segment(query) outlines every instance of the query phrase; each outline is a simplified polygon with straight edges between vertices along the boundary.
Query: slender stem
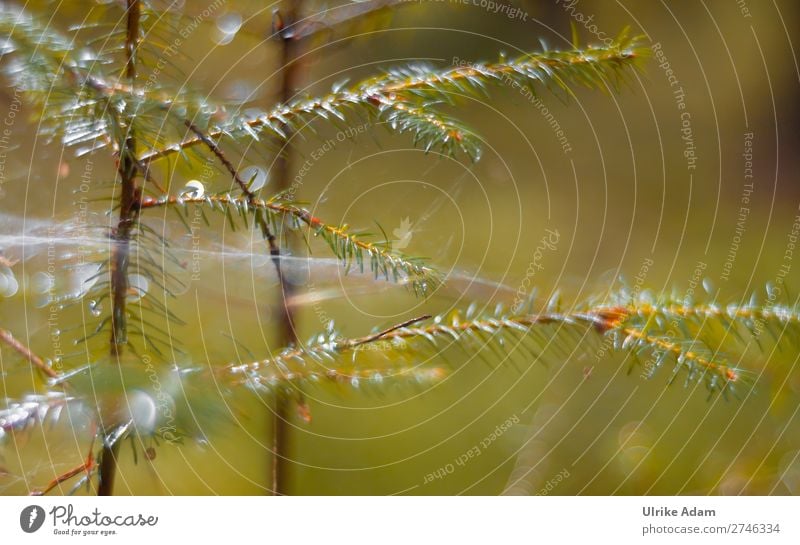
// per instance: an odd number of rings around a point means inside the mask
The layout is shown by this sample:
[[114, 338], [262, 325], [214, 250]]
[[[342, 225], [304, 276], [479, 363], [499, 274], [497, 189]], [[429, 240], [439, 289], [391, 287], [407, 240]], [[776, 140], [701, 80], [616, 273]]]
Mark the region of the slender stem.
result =
[[[295, 59], [295, 48], [290, 30], [296, 25], [298, 16], [301, 11], [301, 0], [287, 0], [283, 19], [279, 11], [274, 12], [273, 25], [273, 32], [278, 32], [280, 43], [280, 58], [282, 73], [280, 96], [281, 103], [286, 104], [293, 98], [297, 66]], [[288, 429], [288, 400], [276, 391], [274, 406], [274, 414], [272, 430], [273, 440], [272, 472], [273, 478], [272, 487], [274, 495], [285, 495], [287, 490], [286, 467], [288, 459], [285, 455], [287, 449]], [[294, 293], [294, 287], [280, 276], [282, 314], [280, 340], [283, 345], [296, 344], [297, 339], [290, 302]], [[288, 143], [291, 138], [290, 128], [286, 123], [282, 123], [283, 140], [279, 142], [281, 151], [276, 158], [273, 169], [277, 193], [289, 189], [289, 174], [290, 162]]]
[[273, 445], [272, 482], [272, 489], [273, 495], [286, 495], [287, 473], [288, 467], [286, 455], [286, 449], [289, 429], [286, 423], [286, 418], [288, 417], [289, 401], [287, 397], [277, 391], [274, 395], [275, 403], [273, 415], [272, 430]]
[[366, 252], [371, 256], [378, 257], [400, 267], [407, 273], [416, 279], [429, 281], [433, 286], [439, 282], [437, 270], [419, 263], [419, 260], [411, 260], [384, 243], [364, 241], [356, 234], [350, 233], [345, 227], [329, 224], [311, 214], [308, 210], [289, 204], [260, 199], [225, 195], [181, 196], [168, 195], [157, 198], [145, 197], [140, 208], [151, 208], [181, 205], [189, 203], [205, 205], [210, 203], [236, 207], [241, 210], [243, 204], [247, 204], [247, 210], [263, 209], [266, 213], [278, 213], [288, 215], [304, 223], [314, 231], [331, 237], [330, 245], [336, 255], [346, 261], [354, 257], [341, 249], [344, 244], [351, 245]]
[[99, 482], [97, 496], [112, 496], [117, 464], [117, 458], [120, 441], [114, 441], [110, 446], [104, 442], [99, 461]]
[[141, 5], [139, 0], [127, 0], [127, 27], [125, 47], [126, 56], [125, 76], [130, 82], [132, 86], [135, 81], [136, 75], [136, 51], [138, 47], [139, 37], [139, 26], [141, 15]]
[[[136, 182], [138, 163], [135, 157], [136, 149], [135, 135], [132, 128], [132, 115], [128, 114], [126, 121], [127, 134], [120, 146], [118, 171], [121, 179], [120, 209], [118, 222], [113, 234], [113, 244], [111, 266], [112, 311], [111, 322], [111, 354], [118, 357], [127, 343], [127, 329], [126, 300], [129, 289], [129, 283], [127, 271], [130, 260], [130, 240], [133, 228], [138, 215], [141, 191]], [[127, 29], [125, 46], [126, 58], [125, 76], [133, 87], [136, 77], [136, 51], [139, 39], [139, 22], [141, 15], [141, 6], [139, 0], [127, 0]]]
[[[89, 454], [84, 462], [51, 480], [49, 484], [44, 488], [40, 490], [33, 490], [30, 495], [41, 496], [46, 494], [66, 481], [82, 473], [85, 473], [87, 479], [95, 471], [97, 466], [94, 459], [92, 450], [90, 449]], [[113, 475], [111, 477], [113, 481]]]
[[[263, 236], [268, 242], [270, 253], [279, 281], [283, 294], [286, 284], [281, 267], [281, 252], [275, 236], [270, 229], [264, 208], [258, 205], [258, 200], [236, 169], [216, 142], [204, 133], [190, 121], [186, 120], [185, 125], [204, 143], [231, 175], [244, 194], [249, 205], [256, 209], [255, 220], [259, 227]], [[292, 319], [291, 311], [284, 295], [282, 307], [281, 328], [280, 340], [284, 345], [297, 340]]]
[[[128, 113], [124, 122], [127, 133], [119, 148], [119, 164], [118, 169], [121, 179], [121, 190], [118, 222], [113, 234], [113, 246], [111, 260], [111, 288], [112, 294], [111, 337], [110, 346], [112, 355], [117, 361], [127, 343], [127, 326], [126, 303], [129, 289], [128, 268], [130, 261], [130, 241], [134, 225], [138, 218], [141, 189], [137, 184], [138, 161], [136, 159], [136, 141], [133, 129], [133, 114]], [[136, 56], [139, 40], [139, 25], [141, 14], [141, 6], [139, 0], [127, 0], [127, 28], [125, 45], [126, 61], [124, 76], [133, 88], [136, 80]], [[118, 440], [110, 445], [104, 444], [100, 460], [100, 484], [98, 490], [98, 496], [113, 496], [113, 487], [117, 464]]]
[[[281, 291], [281, 318], [279, 322], [279, 343], [285, 345], [296, 343], [297, 338], [291, 309], [289, 305], [288, 284], [285, 280], [281, 266], [281, 252], [275, 236], [270, 230], [265, 208], [257, 208], [254, 216], [263, 236], [268, 242], [271, 258], [277, 274]], [[276, 394], [273, 413], [272, 432], [273, 438], [272, 489], [273, 495], [284, 495], [285, 471], [284, 464], [280, 462], [285, 458], [284, 453], [288, 431], [285, 423], [288, 416], [287, 401], [282, 398], [280, 394]], [[190, 121], [186, 120], [185, 125], [218, 159], [222, 165], [226, 168], [242, 191], [251, 206], [258, 201], [250, 189], [218, 144]]]
[[347, 342], [347, 346], [351, 348], [370, 343], [379, 340], [396, 331], [402, 329], [431, 318], [431, 315], [424, 315], [419, 317], [407, 320], [377, 333], [356, 339], [352, 339]]
[[59, 374], [50, 367], [38, 356], [32, 352], [29, 348], [13, 337], [10, 331], [4, 329], [0, 329], [0, 340], [6, 344], [24, 357], [33, 365], [42, 371], [46, 375], [51, 378], [56, 378]]

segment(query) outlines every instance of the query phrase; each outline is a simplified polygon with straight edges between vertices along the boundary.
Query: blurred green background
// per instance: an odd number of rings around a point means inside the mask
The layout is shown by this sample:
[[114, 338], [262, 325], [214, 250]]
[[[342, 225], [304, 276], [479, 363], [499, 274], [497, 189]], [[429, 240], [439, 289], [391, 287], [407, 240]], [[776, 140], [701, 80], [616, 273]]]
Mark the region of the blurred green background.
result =
[[[449, 286], [427, 300], [416, 299], [402, 287], [343, 272], [329, 262], [297, 260], [290, 271], [305, 299], [298, 312], [302, 339], [324, 329], [331, 317], [346, 336], [359, 336], [415, 316], [478, 303], [480, 309], [511, 302], [546, 229], [559, 231], [558, 248], [545, 254], [533, 281], [543, 302], [559, 292], [564, 306], [608, 293], [623, 275], [630, 283], [649, 261], [643, 283], [654, 293], [687, 291], [699, 267], [724, 302], [745, 301], [777, 277], [800, 200], [797, 181], [799, 113], [796, 44], [800, 6], [795, 2], [606, 2], [583, 0], [576, 2], [516, 2], [521, 11], [514, 17], [468, 2], [402, 2], [361, 23], [326, 30], [303, 50], [297, 73], [300, 94], [320, 95], [346, 76], [352, 83], [396, 65], [421, 62], [446, 68], [455, 58], [476, 61], [516, 55], [542, 47], [568, 48], [578, 12], [611, 37], [628, 25], [649, 44], [658, 43], [685, 94], [697, 157], [695, 169], [688, 169], [674, 89], [655, 57], [645, 63], [645, 72], [613, 95], [578, 89], [573, 101], [562, 101], [545, 91], [539, 96], [569, 140], [566, 154], [541, 110], [514, 89], [495, 87], [489, 100], [467, 99], [451, 110], [485, 139], [483, 158], [475, 164], [413, 149], [409, 138], [373, 125], [320, 154], [320, 148], [340, 130], [318, 122], [296, 139], [289, 166], [292, 178], [310, 161], [297, 193], [321, 218], [374, 230], [375, 221], [451, 276]], [[602, 340], [592, 331], [577, 335], [555, 332], [551, 349], [537, 363], [487, 365], [454, 349], [447, 359], [457, 364], [446, 380], [434, 386], [321, 389], [308, 399], [312, 422], [290, 413], [288, 492], [292, 494], [786, 494], [800, 493], [800, 379], [797, 344], [789, 341], [748, 355], [740, 364], [759, 375], [755, 388], [738, 399], [708, 398], [703, 385], [665, 387], [669, 370], [643, 381], [620, 355], [596, 356]], [[44, 355], [51, 353], [47, 309], [36, 306], [34, 280], [47, 265], [47, 248], [31, 239], [74, 217], [74, 194], [87, 166], [59, 144], [41, 140], [24, 104], [13, 129], [1, 199], [4, 256], [22, 260], [13, 268], [22, 288], [0, 304], [0, 323]], [[202, 233], [202, 275], [171, 308], [189, 323], [171, 331], [196, 364], [249, 361], [243, 346], [261, 358], [277, 349], [274, 328], [275, 276], [253, 233], [231, 232], [221, 221]], [[206, 440], [159, 448], [153, 461], [137, 460], [124, 444], [116, 489], [119, 494], [264, 494], [270, 485], [272, 405], [244, 390], [230, 398], [231, 414], [201, 423]], [[238, 105], [268, 108], [279, 94], [280, 47], [270, 36], [272, 4], [230, 0], [185, 40], [181, 51], [188, 56], [175, 82]], [[88, 450], [87, 435], [60, 427], [3, 445], [0, 493], [24, 494], [78, 463]], [[1, 396], [16, 398], [43, 385], [4, 348]], [[753, 190], [741, 242], [732, 264], [726, 265], [743, 203], [746, 133], [752, 133]], [[166, 233], [184, 259], [191, 259], [192, 237], [169, 215]], [[52, 23], [61, 28], [83, 17], [87, 2], [65, 2]], [[92, 157], [92, 181], [113, 179], [113, 161], [102, 151]], [[61, 314], [62, 324], [87, 324], [91, 314], [83, 306]], [[240, 164], [270, 167], [271, 158], [253, 145]], [[199, 169], [180, 168], [169, 182], [174, 189], [199, 176]], [[203, 11], [204, 2], [186, 2], [183, 11], [189, 18]], [[1, 118], [11, 109], [15, 93], [3, 90]], [[786, 282], [798, 287], [800, 265], [794, 264]], [[598, 39], [578, 21], [582, 43]], [[341, 4], [308, 5], [310, 14]], [[219, 397], [216, 384], [199, 397]], [[509, 420], [508, 429], [486, 440]], [[461, 465], [456, 459], [480, 451]], [[44, 3], [27, 4], [34, 14]]]

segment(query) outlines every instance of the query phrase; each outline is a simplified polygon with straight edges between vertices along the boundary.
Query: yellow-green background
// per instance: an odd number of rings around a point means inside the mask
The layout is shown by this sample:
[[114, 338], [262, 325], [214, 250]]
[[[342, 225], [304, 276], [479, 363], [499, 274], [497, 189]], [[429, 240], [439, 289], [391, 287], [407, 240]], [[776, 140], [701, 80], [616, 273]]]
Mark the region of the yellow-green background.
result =
[[[435, 266], [452, 274], [452, 285], [429, 300], [417, 300], [401, 287], [363, 277], [342, 277], [334, 266], [312, 262], [313, 290], [333, 296], [299, 311], [302, 339], [324, 328], [320, 316], [333, 317], [345, 335], [358, 336], [414, 316], [476, 303], [490, 310], [500, 300], [510, 304], [546, 228], [560, 231], [558, 249], [546, 253], [533, 281], [545, 301], [557, 289], [565, 304], [604, 294], [621, 273], [632, 281], [646, 259], [652, 259], [645, 285], [655, 293], [685, 291], [699, 260], [724, 301], [743, 301], [776, 277], [800, 199], [797, 187], [798, 70], [792, 44], [797, 42], [797, 6], [792, 2], [747, 2], [752, 17], [744, 17], [735, 2], [581, 2], [574, 5], [611, 36], [626, 25], [660, 43], [686, 93], [699, 158], [697, 169], [689, 173], [681, 153], [680, 116], [663, 72], [652, 59], [622, 92], [610, 95], [582, 89], [566, 104], [543, 90], [541, 97], [568, 136], [573, 151], [565, 156], [542, 114], [514, 89], [493, 87], [490, 100], [467, 99], [454, 111], [485, 139], [484, 156], [476, 165], [414, 150], [409, 138], [374, 126], [315, 160], [297, 195], [329, 222], [373, 229], [376, 221], [389, 231], [409, 217], [413, 234], [407, 252], [427, 256]], [[314, 420], [308, 424], [291, 412], [288, 494], [497, 494], [507, 489], [515, 466], [513, 493], [536, 493], [554, 481], [553, 494], [792, 494], [800, 491], [797, 344], [789, 341], [751, 353], [741, 364], [761, 375], [742, 400], [708, 397], [702, 385], [665, 387], [668, 369], [646, 382], [619, 356], [595, 358], [601, 340], [592, 331], [574, 337], [560, 332], [539, 364], [490, 365], [452, 349], [456, 371], [437, 387], [330, 388], [307, 400]], [[570, 14], [555, 2], [524, 2], [525, 21], [450, 2], [423, 2], [397, 6], [392, 16], [328, 35], [313, 46], [298, 72], [310, 95], [322, 93], [346, 74], [352, 82], [392, 66], [422, 60], [445, 67], [454, 59], [491, 60], [547, 46], [566, 49], [570, 39]], [[173, 307], [189, 324], [172, 330], [197, 365], [238, 361], [228, 333], [261, 358], [277, 348], [274, 330], [275, 277], [270, 262], [259, 257], [219, 257], [220, 248], [248, 253], [252, 237], [215, 222], [202, 236], [204, 254], [202, 276]], [[128, 443], [123, 445], [116, 492], [135, 494], [263, 494], [270, 485], [271, 405], [241, 390], [234, 420], [215, 419], [205, 443], [158, 447], [155, 460], [134, 462]], [[215, 45], [215, 20], [207, 21], [182, 44], [188, 57], [175, 81], [234, 102], [255, 88], [254, 105], [268, 108], [277, 94], [278, 44], [268, 39], [271, 15], [259, 2], [227, 2], [218, 13], [239, 12], [247, 21], [231, 44]], [[18, 121], [13, 128], [14, 150], [8, 153], [0, 210], [13, 234], [22, 219], [61, 223], [74, 215], [73, 192], [86, 165], [60, 146], [35, 139], [35, 122]], [[85, 432], [77, 442], [70, 431], [57, 429], [3, 445], [2, 494], [23, 494], [76, 464], [88, 449]], [[0, 305], [0, 323], [45, 356], [50, 351], [46, 314], [23, 289]], [[754, 132], [755, 188], [744, 234], [729, 280], [719, 278], [736, 226], [743, 183], [744, 132]], [[3, 348], [2, 397], [17, 397], [42, 385], [12, 353]], [[298, 142], [292, 154], [292, 175], [337, 129], [315, 122], [319, 134]], [[520, 421], [462, 467], [454, 463], [510, 417]], [[13, 268], [21, 282], [47, 266], [41, 250]], [[53, 24], [60, 28], [84, 14], [84, 2], [65, 2]], [[191, 259], [191, 239], [171, 218], [169, 234], [186, 260]], [[104, 151], [93, 156], [95, 182], [113, 176], [113, 160]], [[183, 167], [170, 182], [175, 189], [200, 173]], [[424, 477], [451, 462], [454, 473], [426, 484]], [[268, 164], [255, 143], [244, 164]], [[60, 318], [65, 324], [91, 318], [75, 309]], [[7, 239], [6, 256], [22, 257], [21, 246]], [[8, 110], [14, 91], [4, 90], [2, 115]], [[188, 16], [201, 11], [200, 3], [186, 2]], [[799, 287], [797, 263], [786, 280]], [[69, 174], [55, 179], [60, 163], [69, 164]], [[315, 246], [315, 257], [327, 257], [324, 248]], [[578, 24], [584, 42], [594, 39]], [[217, 189], [228, 184], [220, 174]]]

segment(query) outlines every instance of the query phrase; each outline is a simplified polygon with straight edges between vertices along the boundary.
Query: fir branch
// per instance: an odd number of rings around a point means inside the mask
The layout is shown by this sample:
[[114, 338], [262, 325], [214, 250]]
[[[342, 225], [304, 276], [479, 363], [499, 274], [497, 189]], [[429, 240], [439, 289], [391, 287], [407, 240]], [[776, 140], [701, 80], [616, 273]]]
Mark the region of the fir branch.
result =
[[35, 425], [41, 425], [47, 422], [52, 423], [58, 421], [64, 414], [63, 410], [76, 399], [66, 393], [53, 391], [43, 395], [29, 395], [18, 401], [6, 401], [6, 408], [0, 411], [0, 439], [4, 438], [6, 434], [25, 432]]
[[[196, 119], [194, 124], [204, 131], [205, 138], [219, 142], [222, 136], [258, 138], [258, 133], [264, 131], [281, 140], [287, 140], [289, 135], [316, 118], [344, 120], [347, 111], [358, 110], [376, 116], [394, 131], [413, 133], [414, 143], [428, 150], [436, 148], [449, 155], [461, 150], [475, 161], [479, 156], [479, 139], [458, 121], [436, 110], [435, 105], [454, 102], [459, 95], [483, 92], [488, 83], [527, 87], [541, 84], [553, 91], [571, 95], [573, 85], [603, 90], [616, 88], [647, 53], [636, 38], [630, 38], [626, 29], [608, 46], [560, 51], [544, 51], [494, 63], [478, 63], [441, 70], [419, 65], [391, 70], [385, 75], [368, 79], [346, 90], [336, 88], [328, 96], [312, 99], [291, 99], [284, 93], [283, 104], [256, 116], [231, 115], [226, 121], [212, 123], [207, 111], [221, 111], [220, 105], [209, 105], [204, 99], [193, 102], [184, 94], [159, 96], [151, 90], [144, 96], [131, 86], [109, 85], [102, 78], [83, 76], [73, 62], [75, 72], [98, 96], [93, 99], [112, 104], [131, 104], [140, 117], [148, 111], [159, 111], [156, 134], [160, 134], [164, 116], [172, 120]], [[152, 161], [178, 153], [204, 142], [204, 138], [197, 135], [170, 145], [160, 146], [160, 142], [150, 142], [149, 150], [137, 157], [137, 163], [146, 169]]]
[[[185, 92], [164, 91], [150, 81], [144, 86], [135, 86], [130, 75], [137, 75], [137, 69], [141, 64], [141, 39], [143, 32], [141, 17], [149, 13], [151, 20], [159, 20], [140, 1], [131, 5], [134, 15], [138, 14], [139, 23], [133, 22], [137, 17], [126, 18], [130, 23], [123, 26], [119, 49], [112, 49], [113, 56], [122, 55], [124, 81], [104, 72], [106, 64], [113, 59], [98, 60], [101, 55], [90, 52], [78, 56], [74, 54], [75, 43], [86, 43], [85, 37], [74, 36], [72, 41], [22, 11], [0, 6], [0, 34], [7, 36], [0, 49], [4, 57], [13, 53], [14, 62], [7, 62], [5, 70], [10, 80], [34, 102], [42, 106], [40, 133], [48, 137], [60, 136], [66, 146], [80, 146], [75, 153], [80, 156], [108, 147], [120, 155], [119, 133], [128, 131], [147, 136], [143, 142], [149, 148], [162, 145], [167, 136], [166, 128], [171, 124], [177, 128], [183, 128], [183, 119], [195, 119], [198, 124], [207, 124], [213, 111], [223, 109], [220, 104], [208, 105], [208, 99]], [[145, 179], [160, 187], [150, 176], [147, 165], [139, 162], [132, 153], [131, 158]], [[186, 132], [176, 132], [176, 137], [181, 138]], [[127, 117], [127, 123], [120, 123], [120, 117]]]
[[627, 314], [645, 317], [653, 317], [658, 316], [670, 321], [676, 319], [720, 320], [724, 319], [736, 321], [745, 324], [754, 324], [758, 322], [775, 322], [785, 324], [800, 324], [800, 312], [798, 308], [785, 305], [775, 305], [763, 306], [755, 304], [742, 305], [738, 304], [721, 305], [711, 304], [686, 304], [670, 300], [657, 303], [645, 303], [630, 304], [624, 307]]
[[392, 249], [389, 241], [373, 242], [363, 239], [364, 235], [359, 235], [349, 232], [347, 226], [337, 226], [326, 223], [313, 215], [307, 210], [290, 203], [245, 196], [233, 196], [229, 194], [220, 195], [144, 197], [139, 205], [143, 209], [165, 206], [176, 208], [179, 214], [188, 204], [205, 206], [210, 209], [224, 212], [230, 219], [235, 216], [243, 217], [263, 211], [269, 214], [273, 225], [278, 225], [281, 217], [288, 216], [308, 226], [314, 233], [324, 239], [336, 257], [340, 259], [348, 271], [355, 265], [363, 272], [365, 262], [369, 261], [370, 271], [377, 277], [382, 276], [387, 280], [401, 281], [407, 279], [412, 290], [418, 294], [425, 294], [434, 290], [442, 281], [437, 271], [423, 264], [422, 259], [409, 257]]
[[264, 380], [263, 373], [273, 377], [276, 369], [287, 376], [310, 365], [336, 366], [345, 355], [363, 349], [365, 345], [381, 343], [385, 353], [395, 358], [404, 353], [412, 354], [415, 361], [423, 360], [425, 354], [436, 357], [450, 343], [473, 354], [484, 345], [524, 345], [526, 339], [534, 344], [526, 348], [534, 357], [549, 345], [550, 336], [545, 335], [537, 339], [543, 326], [576, 327], [590, 327], [597, 332], [617, 340], [613, 345], [617, 350], [630, 352], [637, 358], [645, 348], [653, 353], [655, 360], [648, 372], [649, 377], [660, 367], [666, 357], [670, 357], [676, 362], [670, 384], [680, 370], [685, 371], [688, 383], [694, 380], [702, 380], [710, 391], [726, 392], [742, 379], [742, 371], [728, 364], [721, 355], [701, 349], [701, 344], [691, 339], [654, 334], [625, 324], [627, 313], [619, 308], [589, 307], [568, 312], [552, 312], [523, 315], [505, 315], [500, 312], [493, 315], [465, 319], [461, 313], [452, 313], [447, 316], [437, 316], [432, 325], [414, 326], [405, 323], [369, 336], [353, 339], [347, 339], [333, 333], [321, 335], [305, 347], [287, 349], [266, 360], [245, 364], [227, 366], [233, 375], [245, 375], [247, 379], [259, 383]]
[[[603, 90], [617, 87], [625, 78], [625, 71], [636, 67], [638, 61], [646, 55], [646, 50], [639, 45], [639, 38], [630, 38], [625, 29], [610, 46], [564, 51], [545, 51], [522, 56], [512, 61], [501, 60], [497, 63], [480, 63], [437, 71], [429, 67], [414, 66], [393, 70], [383, 76], [369, 79], [347, 90], [337, 90], [324, 97], [291, 101], [255, 117], [244, 119], [236, 118], [205, 132], [208, 137], [217, 140], [226, 135], [234, 137], [249, 135], [257, 138], [257, 131], [267, 131], [286, 140], [287, 136], [283, 126], [295, 131], [314, 118], [328, 119], [332, 116], [344, 120], [346, 111], [356, 108], [366, 109], [389, 121], [389, 126], [401, 132], [412, 131], [417, 143], [426, 149], [437, 147], [450, 154], [458, 150], [477, 160], [478, 140], [456, 121], [436, 111], [432, 106], [442, 102], [451, 103], [459, 94], [481, 92], [487, 83], [522, 85], [542, 84], [551, 89], [571, 94], [571, 86], [576, 85]], [[160, 149], [152, 149], [138, 157], [145, 164], [177, 153], [201, 143], [203, 139], [194, 137]]]
[[648, 334], [644, 331], [631, 327], [623, 327], [619, 330], [625, 338], [622, 346], [633, 348], [637, 345], [649, 347], [656, 354], [670, 353], [676, 357], [679, 365], [676, 369], [676, 373], [680, 366], [686, 366], [689, 371], [687, 378], [687, 383], [694, 375], [695, 368], [720, 376], [726, 381], [734, 382], [738, 380], [740, 375], [738, 371], [725, 364], [720, 359], [714, 360], [691, 347], [695, 344], [691, 341], [680, 343], [674, 341], [667, 337]]
[[35, 496], [42, 496], [47, 494], [54, 489], [62, 484], [78, 475], [84, 474], [84, 478], [78, 482], [78, 484], [72, 489], [74, 490], [91, 477], [96, 472], [97, 468], [93, 452], [90, 448], [89, 454], [83, 463], [57, 476], [47, 485], [42, 489], [32, 491], [30, 495]]

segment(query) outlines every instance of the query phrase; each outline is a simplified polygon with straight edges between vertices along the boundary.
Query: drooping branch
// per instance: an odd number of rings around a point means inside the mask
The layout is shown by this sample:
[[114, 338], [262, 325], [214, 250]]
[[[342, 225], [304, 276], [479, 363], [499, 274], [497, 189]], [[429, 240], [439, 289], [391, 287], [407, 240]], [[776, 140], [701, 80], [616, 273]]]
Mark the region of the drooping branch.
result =
[[[37, 43], [37, 33], [46, 34], [45, 29], [30, 24], [17, 31], [16, 19], [0, 17], [0, 28], [8, 28], [14, 43], [19, 42], [36, 52], [38, 48], [46, 49], [49, 55], [37, 54], [49, 68], [56, 68], [56, 76], [41, 69], [36, 73], [46, 74], [35, 87], [42, 91], [53, 87], [57, 79], [66, 76], [69, 81], [83, 85], [91, 94], [76, 104], [67, 104], [70, 116], [81, 110], [81, 119], [92, 120], [92, 112], [102, 105], [135, 104], [139, 111], [152, 113], [151, 118], [181, 123], [187, 118], [194, 119], [206, 138], [219, 142], [222, 137], [259, 139], [259, 134], [264, 133], [282, 143], [312, 120], [336, 118], [343, 121], [351, 112], [372, 116], [393, 131], [412, 134], [415, 144], [427, 150], [435, 148], [449, 154], [461, 152], [476, 160], [480, 153], [480, 139], [457, 120], [437, 110], [436, 104], [456, 102], [463, 95], [484, 93], [486, 85], [529, 88], [532, 96], [535, 87], [542, 86], [569, 98], [575, 86], [604, 90], [618, 87], [648, 54], [638, 38], [631, 38], [626, 29], [610, 44], [599, 47], [574, 48], [566, 51], [549, 50], [491, 63], [463, 63], [443, 69], [425, 65], [413, 65], [388, 71], [385, 75], [368, 79], [347, 89], [337, 85], [330, 94], [317, 98], [295, 98], [291, 92], [282, 94], [283, 103], [259, 114], [222, 112], [222, 121], [212, 120], [206, 111], [226, 112], [224, 105], [210, 103], [207, 97], [192, 97], [183, 92], [175, 93], [159, 88], [148, 88], [146, 94], [129, 84], [109, 83], [69, 56], [69, 41], [57, 37], [47, 38], [42, 45]], [[203, 142], [197, 134], [164, 146], [161, 137], [151, 142], [142, 143], [148, 150], [136, 157], [141, 170], [146, 171], [152, 161], [180, 153]], [[109, 123], [90, 125], [88, 129], [79, 124], [67, 129], [72, 142], [92, 141], [93, 147], [111, 140]], [[163, 135], [163, 122], [153, 128]], [[59, 58], [68, 58], [69, 62], [58, 64]], [[289, 62], [288, 68], [296, 67], [296, 62]], [[290, 34], [282, 33], [292, 43]]]
[[647, 364], [649, 377], [668, 357], [675, 361], [674, 377], [681, 370], [686, 371], [687, 381], [703, 380], [710, 391], [726, 392], [743, 378], [742, 371], [729, 365], [721, 355], [709, 349], [703, 349], [701, 340], [671, 336], [656, 330], [647, 331], [628, 324], [630, 313], [621, 307], [588, 306], [568, 312], [551, 312], [523, 315], [496, 315], [468, 318], [458, 313], [437, 317], [431, 325], [402, 324], [368, 336], [350, 339], [333, 334], [328, 334], [325, 341], [298, 348], [289, 348], [268, 359], [247, 364], [231, 364], [228, 368], [232, 376], [240, 376], [253, 383], [269, 382], [278, 370], [285, 375], [313, 364], [333, 369], [348, 354], [363, 350], [371, 344], [380, 344], [380, 352], [395, 359], [407, 353], [416, 361], [425, 361], [427, 357], [437, 356], [450, 345], [461, 347], [471, 354], [477, 353], [482, 346], [497, 343], [507, 347], [519, 345], [525, 347], [530, 354], [546, 350], [551, 336], [542, 335], [543, 326], [590, 328], [601, 335], [609, 337], [613, 348], [628, 352], [637, 360], [645, 349], [653, 356], [652, 364]]
[[[235, 118], [220, 126], [206, 131], [206, 137], [218, 140], [225, 135], [248, 135], [256, 137], [258, 131], [267, 131], [284, 139], [288, 137], [286, 127], [296, 131], [304, 123], [316, 117], [327, 119], [331, 116], [344, 120], [346, 110], [364, 108], [384, 117], [390, 127], [401, 132], [412, 131], [417, 142], [426, 149], [436, 146], [450, 153], [459, 150], [476, 159], [478, 144], [473, 134], [452, 119], [436, 111], [432, 106], [440, 102], [453, 102], [458, 95], [481, 92], [488, 83], [522, 86], [541, 84], [571, 95], [571, 86], [582, 86], [604, 90], [618, 85], [626, 77], [626, 70], [634, 68], [647, 51], [639, 45], [638, 38], [630, 38], [624, 30], [611, 45], [566, 51], [547, 51], [525, 55], [513, 60], [494, 63], [477, 63], [440, 70], [427, 66], [416, 66], [391, 71], [385, 75], [369, 79], [347, 90], [336, 89], [330, 94], [321, 98], [292, 100], [253, 118]], [[152, 149], [139, 157], [145, 164], [177, 153], [202, 143], [202, 138], [193, 137], [160, 149]]]
[[366, 261], [375, 276], [382, 276], [387, 279], [401, 280], [401, 275], [409, 282], [409, 286], [418, 294], [431, 293], [441, 282], [441, 277], [436, 270], [424, 264], [421, 259], [408, 257], [392, 249], [389, 241], [373, 242], [363, 239], [364, 235], [360, 235], [349, 232], [346, 226], [337, 226], [329, 224], [311, 214], [308, 210], [290, 203], [227, 194], [219, 195], [146, 197], [142, 199], [140, 206], [144, 209], [166, 206], [179, 210], [191, 204], [204, 206], [212, 210], [222, 210], [229, 218], [233, 218], [233, 214], [229, 212], [229, 208], [242, 217], [262, 211], [266, 212], [272, 219], [272, 225], [279, 224], [282, 216], [289, 216], [309, 227], [313, 233], [322, 237], [334, 253], [348, 269], [354, 266], [363, 271]]

